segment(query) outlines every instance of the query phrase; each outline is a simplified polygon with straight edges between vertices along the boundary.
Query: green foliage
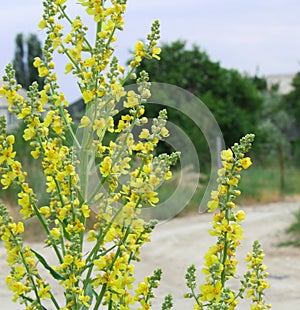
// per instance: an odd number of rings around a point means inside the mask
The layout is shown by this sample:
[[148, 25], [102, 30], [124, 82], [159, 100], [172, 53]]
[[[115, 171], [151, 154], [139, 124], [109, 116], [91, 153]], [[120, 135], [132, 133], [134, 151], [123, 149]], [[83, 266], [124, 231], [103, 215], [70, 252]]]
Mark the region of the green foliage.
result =
[[37, 81], [39, 85], [39, 90], [43, 89], [44, 82], [44, 78], [39, 77], [38, 70], [33, 66], [34, 58], [37, 57], [41, 57], [42, 53], [41, 43], [38, 38], [35, 34], [29, 34], [28, 38], [24, 38], [23, 34], [19, 33], [16, 37], [16, 48], [13, 63], [13, 65], [16, 71], [16, 78], [17, 82], [23, 86], [23, 88], [28, 90], [30, 85], [35, 81]]
[[[178, 86], [191, 92], [202, 100], [212, 112], [220, 126], [225, 138], [226, 144], [231, 144], [235, 141], [248, 132], [256, 132], [256, 127], [259, 120], [259, 113], [262, 103], [262, 99], [257, 89], [263, 87], [261, 80], [259, 84], [249, 77], [241, 75], [238, 71], [222, 68], [220, 64], [211, 60], [206, 52], [201, 50], [195, 45], [189, 50], [184, 41], [176, 41], [169, 44], [163, 44], [160, 62], [151, 62], [146, 59], [143, 60], [137, 71], [146, 70], [154, 82], [170, 83]], [[184, 122], [188, 134], [194, 141], [198, 139], [199, 133], [195, 131], [191, 122]], [[181, 120], [180, 111], [169, 115], [170, 120]]]
[[299, 164], [300, 152], [300, 124], [299, 126], [300, 118], [300, 71], [295, 76], [292, 82], [293, 90], [287, 94], [283, 96], [282, 100], [282, 104], [290, 117], [293, 117], [294, 121], [292, 124], [292, 132], [291, 147], [291, 152], [294, 158], [294, 162]]

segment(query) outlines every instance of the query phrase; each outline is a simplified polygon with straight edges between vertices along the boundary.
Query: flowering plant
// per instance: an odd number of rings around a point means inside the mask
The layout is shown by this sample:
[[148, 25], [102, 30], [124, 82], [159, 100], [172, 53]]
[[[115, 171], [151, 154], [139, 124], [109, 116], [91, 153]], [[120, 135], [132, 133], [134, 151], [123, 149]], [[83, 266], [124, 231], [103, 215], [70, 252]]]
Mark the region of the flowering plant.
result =
[[[14, 149], [15, 137], [7, 133], [4, 117], [0, 121], [0, 147], [1, 183], [4, 190], [14, 186], [18, 188], [18, 202], [23, 220], [36, 217], [47, 235], [44, 246], [51, 248], [55, 256], [55, 263], [51, 265], [45, 256], [23, 242], [24, 223], [13, 221], [4, 205], [0, 205], [0, 236], [5, 245], [8, 263], [11, 269], [6, 281], [9, 288], [14, 294], [13, 300], [25, 305], [27, 310], [40, 309], [98, 309], [103, 306], [109, 309], [150, 309], [154, 295], [153, 291], [158, 285], [162, 272], [158, 269], [150, 276], [146, 276], [144, 281], [136, 284], [134, 276], [135, 262], [139, 261], [140, 250], [143, 244], [150, 241], [150, 236], [156, 221], [145, 222], [140, 216], [143, 205], [154, 206], [158, 203], [156, 188], [165, 180], [172, 177], [170, 168], [178, 159], [179, 153], [155, 155], [155, 149], [158, 143], [169, 135], [166, 125], [167, 116], [163, 109], [153, 121], [149, 129], [142, 127], [150, 121], [144, 115], [146, 104], [151, 95], [148, 74], [142, 71], [138, 78], [134, 72], [144, 58], [159, 59], [160, 49], [156, 44], [159, 37], [159, 23], [155, 21], [147, 38], [147, 44], [140, 41], [135, 45], [133, 58], [127, 70], [118, 64], [113, 45], [116, 40], [116, 32], [123, 29], [126, 0], [78, 0], [88, 14], [94, 21], [97, 29], [93, 45], [87, 38], [88, 28], [79, 17], [71, 18], [67, 12], [67, 0], [43, 0], [44, 12], [39, 27], [45, 30], [46, 36], [42, 58], [35, 58], [34, 65], [45, 82], [43, 89], [39, 91], [37, 82], [32, 84], [25, 99], [18, 92], [22, 85], [17, 85], [12, 64], [7, 66], [0, 93], [7, 98], [10, 112], [25, 123], [23, 138], [32, 148], [31, 155], [42, 168], [45, 178], [48, 203], [42, 205], [31, 186], [29, 177], [16, 157]], [[211, 212], [220, 206], [220, 214], [215, 214], [212, 234], [218, 236], [218, 244], [210, 249], [206, 257], [207, 284], [201, 287], [201, 294], [197, 297], [195, 290], [194, 268], [190, 267], [187, 275], [188, 285], [192, 291], [188, 296], [196, 298], [196, 307], [212, 307], [219, 310], [225, 304], [233, 308], [246, 287], [259, 307], [262, 301], [263, 289], [268, 286], [262, 279], [265, 275], [259, 245], [255, 246], [253, 255], [247, 258], [253, 271], [246, 275], [243, 289], [236, 295], [224, 285], [234, 274], [236, 263], [234, 253], [242, 234], [238, 223], [245, 217], [242, 211], [235, 213], [233, 199], [240, 193], [235, 188], [239, 179], [237, 172], [251, 164], [250, 159], [242, 157], [252, 139], [249, 135], [235, 148], [222, 152], [224, 168], [220, 170], [220, 184], [218, 192], [213, 192], [209, 207]], [[74, 75], [87, 109], [76, 131], [72, 119], [67, 110], [68, 103], [60, 88], [55, 70], [54, 56], [56, 52], [68, 58], [64, 73]], [[171, 309], [173, 299], [168, 295], [163, 302], [162, 309]], [[92, 229], [88, 228], [88, 221], [93, 211], [97, 220]], [[52, 285], [61, 287], [64, 294], [63, 298], [55, 295]], [[123, 86], [129, 78], [136, 80], [136, 85], [128, 89]], [[51, 276], [43, 276], [45, 270]], [[70, 29], [65, 34], [64, 28]], [[119, 114], [125, 108], [125, 113]]]
[[[104, 1], [80, 0], [88, 15], [94, 19], [96, 26], [96, 37], [93, 45], [87, 40], [86, 33], [88, 29], [79, 17], [72, 19], [67, 13], [66, 0], [45, 0], [43, 19], [38, 26], [45, 30], [47, 35], [43, 50], [43, 58], [36, 58], [34, 64], [40, 76], [45, 78], [45, 87], [39, 92], [37, 83], [32, 84], [25, 99], [17, 93], [21, 86], [16, 84], [14, 68], [8, 64], [0, 94], [7, 97], [10, 111], [26, 124], [23, 137], [32, 147], [31, 155], [41, 164], [46, 180], [46, 190], [49, 196], [49, 205], [40, 205], [36, 195], [28, 182], [28, 176], [15, 156], [14, 148], [15, 136], [6, 134], [5, 121], [1, 119], [0, 145], [1, 183], [4, 189], [14, 186], [19, 188], [18, 201], [23, 219], [37, 217], [47, 235], [45, 245], [53, 249], [56, 256], [56, 264], [51, 266], [42, 255], [23, 243], [22, 236], [25, 227], [22, 222], [15, 223], [3, 205], [0, 209], [0, 235], [5, 244], [11, 272], [6, 281], [9, 288], [14, 294], [14, 300], [24, 304], [27, 309], [44, 309], [50, 307], [57, 309], [96, 309], [105, 304], [109, 309], [128, 309], [137, 303], [144, 309], [151, 307], [152, 290], [157, 286], [162, 272], [156, 270], [133, 290], [134, 274], [134, 262], [139, 260], [140, 247], [147, 242], [155, 223], [147, 223], [139, 217], [142, 205], [155, 205], [158, 201], [155, 189], [163, 180], [171, 177], [170, 166], [176, 162], [178, 154], [155, 156], [154, 151], [158, 142], [169, 134], [166, 125], [166, 111], [161, 111], [149, 130], [140, 127], [149, 121], [144, 116], [144, 105], [151, 94], [149, 88], [148, 75], [144, 71], [136, 80], [137, 88], [126, 91], [123, 86], [128, 79], [134, 77], [134, 71], [144, 57], [159, 59], [160, 49], [156, 46], [159, 35], [159, 23], [154, 21], [146, 44], [139, 42], [135, 45], [134, 56], [127, 72], [113, 55], [117, 29], [122, 31], [126, 0], [112, 0], [109, 4]], [[86, 106], [86, 113], [81, 119], [77, 134], [67, 108], [68, 104], [58, 84], [53, 57], [55, 52], [65, 55], [68, 60], [64, 73], [71, 72], [76, 78]], [[46, 269], [57, 283], [63, 288], [65, 300], [60, 302], [54, 295], [49, 282], [41, 274], [41, 268]], [[92, 230], [87, 228], [87, 220], [93, 210], [96, 214], [97, 221]], [[115, 126], [113, 117], [118, 113], [117, 104], [127, 109]], [[116, 139], [105, 144], [106, 133], [117, 133]], [[94, 188], [90, 179], [96, 176], [101, 179]], [[63, 20], [71, 30], [64, 34]], [[134, 128], [140, 131], [138, 138], [133, 135]], [[90, 244], [87, 253], [84, 245], [86, 241]]]
[[237, 188], [240, 178], [240, 171], [249, 167], [252, 163], [250, 157], [245, 157], [245, 154], [250, 148], [255, 135], [247, 135], [240, 140], [240, 144], [235, 144], [230, 150], [230, 148], [221, 152], [222, 167], [218, 172], [219, 176], [217, 180], [219, 184], [216, 191], [212, 191], [211, 196], [212, 200], [208, 202], [208, 211], [212, 212], [216, 211], [213, 216], [212, 229], [209, 231], [210, 235], [217, 237], [217, 243], [210, 247], [205, 256], [204, 268], [201, 270], [206, 277], [206, 283], [200, 285], [200, 293], [196, 293], [196, 269], [194, 265], [189, 267], [186, 274], [187, 286], [191, 291], [184, 296], [195, 299], [195, 305], [194, 309], [235, 309], [240, 299], [245, 295], [252, 298], [251, 306], [251, 310], [266, 309], [271, 308], [271, 305], [266, 303], [264, 299], [264, 290], [269, 287], [269, 283], [265, 279], [269, 274], [265, 271], [266, 267], [263, 263], [263, 252], [258, 241], [254, 241], [252, 253], [249, 253], [246, 259], [248, 270], [241, 281], [241, 287], [237, 292], [232, 289], [228, 283], [230, 279], [234, 278], [236, 274], [236, 268], [238, 261], [236, 258], [236, 250], [243, 238], [243, 231], [240, 224], [245, 218], [245, 213], [242, 209], [237, 211], [237, 206], [234, 201], [241, 193]]

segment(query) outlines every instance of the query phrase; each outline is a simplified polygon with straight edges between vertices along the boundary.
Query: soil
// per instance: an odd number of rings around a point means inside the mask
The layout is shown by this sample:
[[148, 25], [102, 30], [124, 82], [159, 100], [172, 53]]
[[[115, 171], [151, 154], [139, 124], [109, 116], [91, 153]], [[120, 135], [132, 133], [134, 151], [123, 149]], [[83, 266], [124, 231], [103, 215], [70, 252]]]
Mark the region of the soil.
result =
[[[246, 269], [244, 262], [247, 252], [251, 251], [253, 240], [259, 240], [266, 255], [264, 263], [268, 266], [269, 278], [271, 288], [267, 290], [266, 297], [267, 301], [272, 304], [272, 308], [276, 310], [288, 309], [293, 310], [300, 309], [300, 249], [293, 247], [278, 247], [279, 242], [288, 241], [290, 236], [286, 235], [285, 230], [293, 221], [293, 212], [300, 208], [300, 201], [274, 203], [262, 206], [249, 206], [245, 208], [247, 216], [243, 225], [245, 239], [238, 251], [239, 264], [236, 277], [232, 282], [232, 287], [237, 287]], [[136, 266], [136, 277], [140, 282], [145, 275], [151, 274], [153, 270], [159, 267], [163, 269], [163, 276], [160, 286], [155, 292], [157, 296], [153, 305], [152, 309], [161, 309], [161, 303], [164, 296], [170, 293], [173, 295], [175, 310], [193, 309], [193, 302], [182, 297], [188, 291], [185, 285], [185, 275], [187, 267], [194, 263], [198, 269], [199, 283], [203, 280], [201, 273], [203, 265], [203, 257], [208, 248], [215, 240], [206, 232], [210, 228], [211, 214], [196, 214], [175, 218], [168, 222], [159, 224], [152, 236], [152, 242], [146, 245], [142, 251], [142, 261]], [[5, 278], [9, 271], [5, 261], [5, 251], [1, 243], [0, 252], [0, 291], [1, 309], [10, 310], [26, 308], [11, 302], [12, 296], [5, 285]], [[249, 309], [249, 300], [243, 300], [236, 309]], [[43, 252], [43, 243], [36, 243], [32, 245], [35, 250]], [[59, 288], [53, 287], [53, 293], [59, 292]]]

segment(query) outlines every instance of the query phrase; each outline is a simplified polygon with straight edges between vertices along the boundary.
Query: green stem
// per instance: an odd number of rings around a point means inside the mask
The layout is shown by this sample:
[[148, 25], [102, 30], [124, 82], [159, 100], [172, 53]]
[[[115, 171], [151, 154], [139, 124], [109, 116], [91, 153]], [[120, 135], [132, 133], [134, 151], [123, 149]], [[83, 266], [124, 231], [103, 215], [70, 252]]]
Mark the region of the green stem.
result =
[[63, 110], [63, 107], [61, 106], [59, 106], [59, 110], [62, 117], [64, 121], [64, 122], [68, 129], [72, 137], [74, 142], [75, 142], [77, 148], [80, 148], [80, 144], [79, 141], [78, 141], [76, 136], [70, 123], [67, 119]]
[[58, 304], [54, 296], [50, 290], [49, 294], [50, 292], [51, 299], [57, 310], [61, 309], [61, 308]]
[[225, 264], [227, 257], [228, 242], [227, 237], [227, 233], [226, 231], [224, 235], [225, 243], [224, 241], [223, 257], [221, 262], [223, 266], [223, 269], [221, 275], [221, 283], [223, 288], [225, 287], [226, 277], [225, 278], [226, 274], [226, 266]]
[[106, 291], [107, 286], [106, 282], [105, 284], [103, 284], [101, 291], [97, 299], [97, 301], [93, 309], [94, 310], [98, 310], [100, 306], [102, 300]]
[[[224, 243], [223, 256], [221, 262], [223, 266], [223, 269], [221, 275], [221, 283], [223, 288], [225, 287], [226, 277], [226, 265], [225, 263], [227, 259], [228, 241], [227, 235], [229, 234], [226, 231], [224, 234]], [[231, 201], [230, 200], [230, 193], [229, 195], [230, 190], [230, 186], [228, 186], [225, 203], [225, 218], [228, 222], [229, 225], [230, 223], [230, 211], [228, 207], [227, 206], [227, 202]]]
[[121, 80], [121, 85], [123, 86], [126, 82], [129, 78], [130, 80], [130, 78], [132, 74], [136, 68], [135, 66], [133, 67], [132, 67], [130, 71], [128, 73], [125, 78]]
[[[36, 205], [32, 200], [31, 203], [34, 209], [35, 213], [37, 216], [45, 231], [48, 237], [49, 236], [51, 235], [48, 225], [45, 222], [39, 211], [39, 210]], [[54, 243], [52, 243], [52, 245], [59, 261], [61, 264], [63, 261], [63, 259], [56, 244]]]

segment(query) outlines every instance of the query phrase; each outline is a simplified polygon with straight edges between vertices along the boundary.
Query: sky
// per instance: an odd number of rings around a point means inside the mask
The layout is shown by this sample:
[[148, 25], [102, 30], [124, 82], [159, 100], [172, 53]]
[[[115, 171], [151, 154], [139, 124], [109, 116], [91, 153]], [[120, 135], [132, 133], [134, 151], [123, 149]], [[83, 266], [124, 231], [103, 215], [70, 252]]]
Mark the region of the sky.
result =
[[[218, 61], [223, 67], [236, 69], [243, 73], [251, 75], [257, 73], [261, 76], [276, 74], [288, 74], [300, 71], [300, 0], [166, 0], [128, 0], [124, 31], [118, 33], [118, 40], [116, 44], [116, 54], [123, 64], [128, 60], [130, 52], [137, 41], [146, 37], [153, 21], [159, 19], [161, 26], [161, 41], [167, 43], [179, 39], [186, 40], [188, 46], [195, 44], [207, 53], [213, 61]], [[5, 65], [13, 59], [15, 47], [15, 37], [17, 33], [29, 34], [36, 33], [42, 41], [45, 35], [36, 27], [42, 16], [42, 1], [32, 0], [14, 0], [10, 1], [2, 1], [0, 13], [0, 75], [3, 75]], [[66, 61], [60, 57], [56, 59], [59, 81], [70, 103], [80, 97], [75, 81], [70, 77], [63, 74]], [[68, 0], [70, 16], [82, 15], [82, 10], [76, 0]], [[92, 28], [92, 24], [88, 19], [84, 19], [88, 25]]]

